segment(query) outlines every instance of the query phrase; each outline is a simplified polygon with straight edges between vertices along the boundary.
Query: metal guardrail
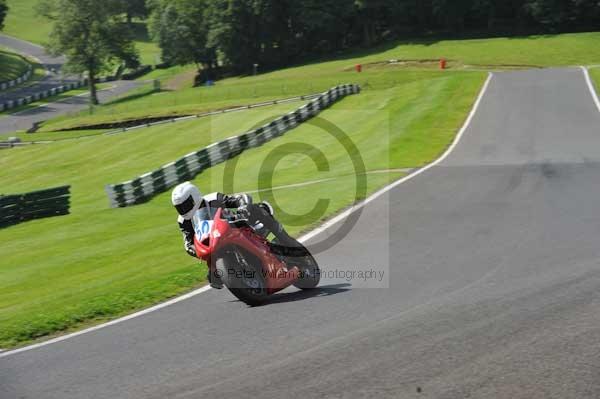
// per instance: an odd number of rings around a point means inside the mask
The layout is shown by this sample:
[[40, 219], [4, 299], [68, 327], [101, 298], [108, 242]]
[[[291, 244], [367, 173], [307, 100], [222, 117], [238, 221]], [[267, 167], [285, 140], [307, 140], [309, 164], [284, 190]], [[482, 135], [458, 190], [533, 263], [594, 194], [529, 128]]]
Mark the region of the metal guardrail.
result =
[[123, 183], [107, 185], [105, 189], [109, 199], [111, 207], [126, 207], [146, 202], [155, 196], [182, 182], [192, 179], [203, 171], [238, 155], [247, 149], [257, 147], [275, 138], [280, 136], [316, 115], [329, 106], [343, 97], [360, 92], [360, 86], [347, 84], [335, 87], [315, 98], [297, 110], [285, 115], [262, 127], [216, 143], [185, 156], [158, 169]]
[[298, 96], [284, 99], [280, 99], [233, 108], [179, 117], [175, 117], [155, 122], [147, 123], [143, 123], [138, 125], [110, 130], [111, 131], [73, 137], [69, 137], [53, 140], [25, 141], [14, 142], [0, 141], [0, 149], [6, 149], [27, 146], [37, 144], [49, 144], [57, 142], [67, 141], [104, 135], [112, 135], [155, 126], [164, 124], [168, 124], [192, 119], [199, 118], [234, 112], [238, 112], [251, 109], [268, 106], [303, 100], [309, 100], [320, 96], [322, 94], [314, 94]]
[[[28, 96], [13, 100], [10, 100], [0, 104], [0, 112], [6, 111], [15, 108], [29, 104], [33, 102], [60, 94], [64, 92], [82, 87], [88, 85], [88, 79], [86, 78], [81, 80], [63, 85], [36, 93]], [[97, 83], [102, 83], [115, 80], [115, 77], [102, 77], [97, 80]]]
[[16, 79], [6, 82], [4, 82], [0, 83], [0, 91], [3, 91], [13, 87], [26, 81], [31, 77], [33, 70], [31, 64], [29, 64], [26, 72], [21, 76]]
[[319, 97], [321, 93], [315, 94], [299, 96], [284, 99], [268, 101], [260, 103], [237, 107], [202, 113], [198, 114], [179, 117], [175, 117], [155, 122], [141, 124], [139, 125], [121, 128], [108, 131], [100, 134], [108, 135], [112, 135], [124, 132], [166, 124], [206, 117], [222, 114], [247, 110], [257, 108], [291, 102], [301, 100], [308, 100]]

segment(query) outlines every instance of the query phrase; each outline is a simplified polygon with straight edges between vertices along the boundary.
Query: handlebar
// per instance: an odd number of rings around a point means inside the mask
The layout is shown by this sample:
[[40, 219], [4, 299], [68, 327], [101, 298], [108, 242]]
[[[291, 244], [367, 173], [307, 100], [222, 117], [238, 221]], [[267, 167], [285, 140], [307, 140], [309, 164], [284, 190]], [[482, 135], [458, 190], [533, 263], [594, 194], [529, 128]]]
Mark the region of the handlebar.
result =
[[229, 223], [230, 225], [238, 228], [243, 227], [250, 226], [249, 220], [245, 217], [239, 217], [238, 213], [225, 208], [220, 208], [222, 209], [221, 218]]
[[229, 224], [237, 228], [246, 227], [250, 226], [249, 225], [249, 220], [247, 219], [235, 219], [233, 220], [228, 220]]

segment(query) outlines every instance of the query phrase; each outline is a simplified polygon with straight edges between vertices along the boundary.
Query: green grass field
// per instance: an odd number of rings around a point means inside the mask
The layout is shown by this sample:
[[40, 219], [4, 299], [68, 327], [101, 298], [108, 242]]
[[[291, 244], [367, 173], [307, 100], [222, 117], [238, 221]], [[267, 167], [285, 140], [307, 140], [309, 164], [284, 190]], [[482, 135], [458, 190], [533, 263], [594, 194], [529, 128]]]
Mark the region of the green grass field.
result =
[[[457, 67], [466, 66], [502, 67], [522, 66], [528, 67], [588, 65], [598, 63], [600, 59], [600, 49], [595, 45], [600, 38], [600, 32], [581, 33], [552, 35], [541, 35], [518, 37], [507, 37], [452, 40], [425, 40], [421, 39], [391, 43], [356, 55], [342, 56], [336, 61], [332, 61], [332, 65], [343, 67], [350, 60], [361, 59], [363, 63], [394, 59], [403, 60], [437, 60], [442, 57], [457, 63]], [[296, 68], [290, 68], [278, 72], [282, 75], [293, 73]]]
[[594, 68], [589, 68], [589, 73], [591, 78], [593, 82], [597, 93], [600, 95], [600, 67], [592, 67]]
[[[8, 0], [7, 2], [10, 9], [5, 21], [5, 27], [2, 33], [28, 41], [42, 45], [47, 41], [52, 28], [52, 22], [45, 18], [36, 15], [35, 8], [38, 0]], [[134, 28], [137, 49], [140, 53], [142, 64], [154, 65], [160, 55], [160, 51], [156, 45], [149, 40], [144, 24], [136, 23]]]
[[[231, 78], [220, 81], [213, 87], [189, 88], [177, 91], [154, 94], [146, 87], [147, 95], [135, 96], [130, 100], [98, 107], [92, 116], [84, 112], [78, 117], [62, 117], [49, 121], [42, 127], [42, 131], [48, 131], [149, 116], [196, 113], [206, 109], [206, 105], [221, 101], [247, 103], [254, 99], [270, 99], [322, 91], [336, 84], [354, 81], [364, 86], [390, 87], [403, 82], [409, 75], [437, 68], [438, 62], [398, 64], [387, 64], [388, 60], [436, 60], [443, 57], [450, 59], [451, 70], [508, 68], [518, 66], [581, 65], [600, 63], [600, 49], [595, 45], [600, 39], [600, 33], [581, 33], [576, 34], [536, 36], [515, 38], [397, 42], [368, 51], [350, 53], [335, 60], [293, 67], [252, 77]], [[169, 79], [173, 77], [166, 71], [158, 71], [151, 77]], [[359, 63], [364, 65], [364, 72], [359, 74], [354, 71], [354, 66]], [[185, 71], [178, 66], [178, 71]]]
[[[0, 176], [0, 185], [5, 193], [21, 192], [44, 187], [71, 183], [73, 196], [72, 215], [32, 222], [0, 230], [0, 252], [4, 255], [0, 272], [0, 347], [12, 347], [44, 336], [120, 315], [178, 294], [203, 283], [206, 271], [183, 252], [174, 212], [169, 204], [169, 193], [164, 193], [145, 205], [122, 209], [109, 209], [103, 185], [130, 179], [219, 139], [231, 136], [300, 105], [286, 104], [199, 120], [155, 127], [109, 137], [104, 136], [11, 150], [2, 154], [0, 168], [10, 168], [12, 174]], [[484, 72], [445, 72], [411, 72], [393, 87], [376, 86], [359, 95], [348, 97], [320, 115], [347, 133], [360, 150], [367, 170], [416, 167], [432, 160], [446, 148], [466, 116], [485, 77]], [[258, 186], [258, 167], [266, 154], [281, 144], [301, 141], [319, 148], [330, 161], [330, 172], [318, 172], [310, 160], [299, 154], [287, 156], [276, 169], [273, 185], [277, 186], [334, 177], [337, 184], [325, 183], [275, 191], [275, 199], [286, 212], [299, 213], [315, 204], [297, 198], [335, 198], [327, 210], [327, 217], [353, 203], [354, 178], [346, 175], [352, 171], [350, 160], [338, 144], [318, 127], [308, 123], [261, 147], [242, 154], [235, 179], [235, 191], [255, 191]], [[223, 166], [217, 166], [197, 177], [196, 181], [206, 192], [223, 189]], [[403, 174], [397, 172], [367, 175], [369, 193]], [[319, 221], [295, 219], [284, 221], [291, 232], [296, 235]]]
[[20, 77], [25, 73], [26, 73], [30, 63], [23, 58], [11, 52], [0, 49], [0, 82], [6, 82], [11, 81]]

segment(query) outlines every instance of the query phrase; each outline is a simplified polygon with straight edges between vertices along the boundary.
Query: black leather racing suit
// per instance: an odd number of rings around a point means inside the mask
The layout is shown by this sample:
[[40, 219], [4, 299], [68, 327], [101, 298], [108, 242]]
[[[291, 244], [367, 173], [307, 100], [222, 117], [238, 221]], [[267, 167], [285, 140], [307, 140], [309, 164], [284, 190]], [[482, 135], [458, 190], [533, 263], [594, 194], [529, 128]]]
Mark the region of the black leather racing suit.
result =
[[[251, 225], [261, 223], [267, 231], [273, 233], [280, 245], [287, 247], [297, 247], [301, 246], [295, 239], [288, 235], [281, 224], [277, 221], [259, 204], [253, 204], [252, 197], [246, 194], [236, 195], [232, 196], [221, 193], [213, 193], [204, 197], [204, 204], [201, 205], [213, 208], [237, 209], [241, 208], [247, 210], [247, 217]], [[194, 228], [191, 220], [185, 220], [181, 215], [178, 219], [178, 225], [183, 235], [185, 251], [191, 256], [197, 257], [194, 246]]]

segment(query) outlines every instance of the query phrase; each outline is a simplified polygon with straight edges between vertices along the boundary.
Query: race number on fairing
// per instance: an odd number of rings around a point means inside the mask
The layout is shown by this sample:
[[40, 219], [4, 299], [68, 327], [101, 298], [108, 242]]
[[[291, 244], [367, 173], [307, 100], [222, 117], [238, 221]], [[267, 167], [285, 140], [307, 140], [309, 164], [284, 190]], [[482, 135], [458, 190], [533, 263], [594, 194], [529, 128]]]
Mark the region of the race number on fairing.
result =
[[192, 221], [195, 233], [198, 240], [201, 241], [206, 238], [209, 234], [212, 228], [214, 221], [212, 220], [208, 220], [204, 219], [200, 212], [197, 212], [194, 216]]

